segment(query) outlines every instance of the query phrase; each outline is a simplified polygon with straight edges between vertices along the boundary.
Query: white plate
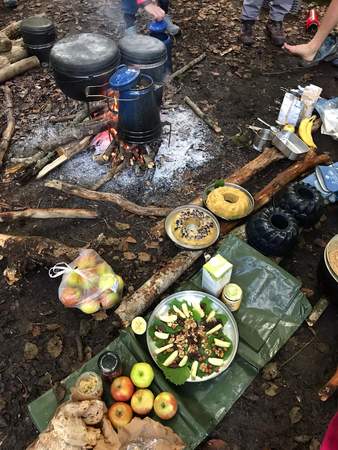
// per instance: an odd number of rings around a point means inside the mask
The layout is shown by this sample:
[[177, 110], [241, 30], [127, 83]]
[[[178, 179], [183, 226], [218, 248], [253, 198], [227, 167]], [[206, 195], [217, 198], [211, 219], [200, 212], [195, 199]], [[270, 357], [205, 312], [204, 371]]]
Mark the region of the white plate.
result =
[[[186, 382], [203, 382], [214, 378], [225, 371], [231, 364], [237, 352], [239, 337], [237, 325], [235, 320], [230, 310], [217, 298], [209, 294], [199, 291], [183, 291], [170, 295], [161, 302], [158, 305], [154, 310], [149, 318], [147, 330], [150, 328], [155, 318], [157, 318], [162, 315], [166, 315], [169, 309], [169, 305], [172, 300], [176, 299], [179, 301], [186, 301], [188, 305], [199, 305], [202, 300], [206, 297], [212, 300], [214, 309], [218, 312], [226, 315], [228, 319], [227, 323], [223, 326], [223, 333], [232, 340], [232, 350], [228, 357], [225, 361], [223, 366], [220, 367], [218, 372], [215, 372], [210, 375], [203, 377], [197, 377], [194, 379], [188, 378]], [[147, 332], [147, 341], [148, 349], [155, 363], [160, 367], [157, 362], [155, 352], [156, 347], [148, 331]]]

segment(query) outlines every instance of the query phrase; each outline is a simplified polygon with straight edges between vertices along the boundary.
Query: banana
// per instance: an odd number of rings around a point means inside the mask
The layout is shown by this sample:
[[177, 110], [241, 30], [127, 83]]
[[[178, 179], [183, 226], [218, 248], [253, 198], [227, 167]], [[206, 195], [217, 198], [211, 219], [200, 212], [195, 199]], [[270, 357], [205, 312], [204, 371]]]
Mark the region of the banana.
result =
[[317, 147], [313, 140], [312, 135], [312, 128], [314, 121], [316, 118], [316, 116], [313, 116], [309, 118], [304, 118], [301, 122], [298, 129], [298, 133], [299, 137], [303, 140], [304, 143], [308, 145], [308, 147], [315, 149]]

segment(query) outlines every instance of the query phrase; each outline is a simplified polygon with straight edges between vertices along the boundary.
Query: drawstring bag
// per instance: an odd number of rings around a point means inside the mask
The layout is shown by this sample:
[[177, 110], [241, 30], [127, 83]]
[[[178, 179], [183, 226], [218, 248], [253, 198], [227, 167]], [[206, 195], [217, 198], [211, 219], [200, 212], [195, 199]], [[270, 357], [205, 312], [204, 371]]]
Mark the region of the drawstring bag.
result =
[[102, 309], [108, 309], [117, 306], [121, 300], [124, 283], [122, 278], [114, 272], [110, 265], [103, 260], [93, 249], [86, 249], [81, 251], [79, 256], [70, 264], [64, 263], [59, 263], [50, 269], [49, 274], [51, 278], [56, 278], [62, 276], [62, 280], [58, 292], [59, 299], [66, 308], [78, 308], [83, 312], [87, 314], [92, 314]]

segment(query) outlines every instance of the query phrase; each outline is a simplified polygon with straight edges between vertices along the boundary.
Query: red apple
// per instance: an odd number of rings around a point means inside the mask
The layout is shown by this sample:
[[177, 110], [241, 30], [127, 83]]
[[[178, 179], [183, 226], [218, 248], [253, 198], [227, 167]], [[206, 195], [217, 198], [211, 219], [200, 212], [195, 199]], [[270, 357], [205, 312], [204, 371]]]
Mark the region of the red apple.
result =
[[131, 399], [131, 406], [134, 412], [135, 413], [141, 415], [145, 415], [149, 414], [153, 407], [154, 399], [154, 394], [148, 389], [138, 389], [133, 395]]
[[133, 394], [135, 389], [133, 384], [130, 378], [126, 376], [120, 376], [122, 377], [115, 378], [111, 386], [111, 394], [114, 400], [119, 402], [128, 401], [129, 401]]
[[101, 294], [99, 299], [102, 307], [104, 309], [108, 309], [119, 304], [121, 300], [120, 294], [119, 293], [115, 293], [110, 290], [107, 290]]
[[114, 427], [118, 429], [118, 428], [126, 426], [131, 420], [133, 416], [133, 412], [129, 404], [121, 402], [116, 402], [118, 403], [114, 403], [109, 409], [108, 412], [108, 416], [110, 420]]
[[173, 394], [167, 392], [163, 392], [158, 394], [154, 401], [154, 410], [158, 417], [164, 420], [168, 420], [175, 416], [178, 407], [176, 399]]
[[81, 298], [81, 293], [80, 289], [73, 287], [64, 287], [61, 292], [60, 297], [60, 301], [67, 307], [72, 307], [76, 306], [79, 302]]

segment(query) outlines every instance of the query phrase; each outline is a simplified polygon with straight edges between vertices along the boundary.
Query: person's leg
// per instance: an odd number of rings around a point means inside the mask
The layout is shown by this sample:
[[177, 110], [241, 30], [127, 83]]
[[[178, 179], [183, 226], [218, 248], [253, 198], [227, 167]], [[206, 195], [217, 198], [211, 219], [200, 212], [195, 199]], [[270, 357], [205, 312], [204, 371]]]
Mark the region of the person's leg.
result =
[[158, 0], [158, 4], [165, 12], [167, 14], [169, 10], [169, 0]]
[[273, 0], [270, 12], [270, 17], [269, 21], [267, 25], [267, 31], [273, 43], [278, 46], [282, 46], [285, 41], [285, 36], [283, 30], [283, 21], [286, 14], [289, 13], [292, 8], [293, 4], [293, 0]]
[[259, 16], [264, 0], [244, 0], [243, 3], [241, 19], [242, 22], [240, 38], [244, 45], [252, 45], [254, 42], [253, 31], [253, 27], [255, 23]]
[[137, 8], [137, 5], [135, 0], [121, 0], [122, 4], [122, 9], [124, 16], [124, 20], [127, 28], [133, 27], [135, 24]]

